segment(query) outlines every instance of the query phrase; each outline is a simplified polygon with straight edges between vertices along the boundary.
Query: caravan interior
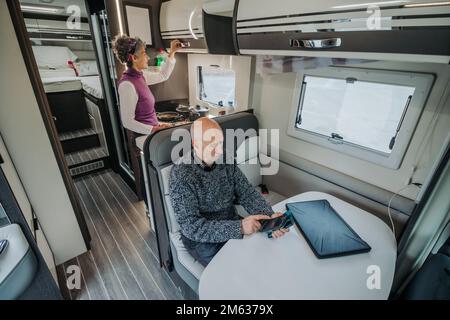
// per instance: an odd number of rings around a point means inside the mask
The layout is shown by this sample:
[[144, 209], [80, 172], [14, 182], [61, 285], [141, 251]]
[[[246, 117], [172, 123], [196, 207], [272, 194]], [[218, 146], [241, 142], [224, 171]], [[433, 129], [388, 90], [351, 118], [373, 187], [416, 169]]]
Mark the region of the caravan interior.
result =
[[[2, 57], [0, 128], [0, 239], [0, 276], [0, 299], [68, 299], [72, 300], [133, 299], [244, 299], [248, 300], [283, 299], [450, 299], [449, 277], [450, 249], [450, 2], [427, 0], [382, 1], [212, 0], [9, 0], [0, 2]], [[302, 226], [295, 222], [284, 236], [274, 239], [261, 232], [228, 241], [206, 267], [192, 255], [183, 241], [182, 225], [171, 199], [171, 173], [174, 166], [174, 153], [183, 137], [177, 129], [190, 129], [193, 122], [206, 116], [218, 123], [225, 135], [225, 153], [275, 212], [285, 212], [289, 203], [326, 201], [348, 227], [370, 247], [370, 251], [328, 258], [319, 257]], [[133, 132], [122, 125], [119, 85], [126, 66], [117, 59], [114, 48], [116, 34], [142, 38], [149, 61], [148, 72], [159, 73], [173, 40], [179, 40], [175, 66], [168, 80], [150, 86], [159, 122], [172, 124], [146, 135]], [[319, 246], [340, 245], [335, 224], [329, 226]], [[290, 281], [268, 281], [266, 275], [276, 270], [286, 273]], [[236, 213], [245, 218], [249, 213], [236, 203]]]

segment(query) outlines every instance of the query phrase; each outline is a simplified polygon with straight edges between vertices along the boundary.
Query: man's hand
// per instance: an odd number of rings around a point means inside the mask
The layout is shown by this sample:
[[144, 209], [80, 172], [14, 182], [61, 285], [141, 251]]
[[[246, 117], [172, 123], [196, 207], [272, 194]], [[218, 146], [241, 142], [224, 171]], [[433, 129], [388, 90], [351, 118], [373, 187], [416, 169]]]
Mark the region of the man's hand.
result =
[[260, 225], [259, 220], [264, 220], [271, 219], [269, 216], [265, 215], [251, 215], [244, 218], [241, 222], [241, 233], [244, 235], [250, 235], [256, 232], [261, 228], [261, 223]]
[[[283, 228], [272, 232], [272, 238], [278, 238], [282, 236], [286, 233], [289, 232], [289, 229], [285, 229]], [[272, 219], [275, 218], [279, 217], [283, 215], [283, 213], [279, 212], [272, 214], [270, 218]]]

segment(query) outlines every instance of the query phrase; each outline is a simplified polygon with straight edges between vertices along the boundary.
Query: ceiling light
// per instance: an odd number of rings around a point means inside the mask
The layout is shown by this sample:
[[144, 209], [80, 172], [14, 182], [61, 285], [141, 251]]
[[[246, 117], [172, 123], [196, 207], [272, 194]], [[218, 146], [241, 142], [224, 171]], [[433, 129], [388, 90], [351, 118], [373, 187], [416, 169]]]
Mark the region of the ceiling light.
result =
[[422, 7], [439, 6], [445, 6], [450, 5], [450, 2], [434, 2], [430, 3], [422, 3], [410, 4], [406, 4], [402, 7]]
[[342, 5], [338, 6], [334, 6], [331, 8], [336, 9], [355, 8], [360, 7], [364, 7], [382, 5], [394, 4], [408, 2], [410, 1], [406, 0], [395, 0], [393, 1], [386, 1], [372, 2], [356, 4]]

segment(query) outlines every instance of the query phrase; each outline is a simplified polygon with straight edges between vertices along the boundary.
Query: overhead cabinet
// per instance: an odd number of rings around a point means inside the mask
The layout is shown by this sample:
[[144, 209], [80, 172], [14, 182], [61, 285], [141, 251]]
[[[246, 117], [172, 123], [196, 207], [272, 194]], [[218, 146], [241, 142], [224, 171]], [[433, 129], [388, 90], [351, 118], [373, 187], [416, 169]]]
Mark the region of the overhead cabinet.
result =
[[299, 56], [316, 56], [352, 58], [385, 59], [426, 62], [448, 63], [450, 55], [450, 6], [449, 2], [438, 5], [435, 1], [391, 1], [371, 3], [352, 0], [339, 1], [335, 0], [318, 1], [306, 0], [290, 0], [268, 1], [261, 5], [261, 0], [239, 0], [236, 19], [236, 34], [240, 54], [271, 54]]
[[170, 43], [173, 39], [179, 39], [183, 44], [182, 52], [196, 52], [218, 54], [236, 54], [234, 32], [233, 34], [235, 0], [171, 0], [162, 3], [160, 13], [160, 25], [161, 35], [165, 48], [169, 47]]
[[160, 27], [162, 40], [166, 48], [170, 46], [170, 40], [179, 39], [184, 45], [183, 52], [207, 52], [207, 48], [203, 28], [202, 5], [202, 0], [170, 0], [162, 3], [160, 13]]
[[50, 20], [29, 18], [25, 18], [26, 27], [29, 34], [30, 39], [35, 40], [49, 40], [72, 41], [91, 41], [91, 36], [88, 22], [81, 22], [77, 25], [72, 27], [70, 23], [66, 21], [54, 20]]

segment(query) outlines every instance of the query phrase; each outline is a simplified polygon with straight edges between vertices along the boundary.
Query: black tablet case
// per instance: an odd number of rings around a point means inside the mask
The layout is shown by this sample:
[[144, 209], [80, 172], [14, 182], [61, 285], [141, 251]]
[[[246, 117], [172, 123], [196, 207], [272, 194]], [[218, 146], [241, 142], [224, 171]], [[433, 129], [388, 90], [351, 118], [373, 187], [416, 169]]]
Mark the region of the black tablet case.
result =
[[290, 203], [286, 204], [287, 208], [291, 213], [295, 223], [298, 227], [316, 256], [321, 259], [348, 255], [367, 252], [372, 249], [342, 218], [334, 209], [327, 200], [315, 200], [309, 201]]

